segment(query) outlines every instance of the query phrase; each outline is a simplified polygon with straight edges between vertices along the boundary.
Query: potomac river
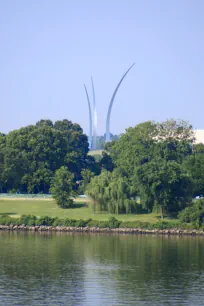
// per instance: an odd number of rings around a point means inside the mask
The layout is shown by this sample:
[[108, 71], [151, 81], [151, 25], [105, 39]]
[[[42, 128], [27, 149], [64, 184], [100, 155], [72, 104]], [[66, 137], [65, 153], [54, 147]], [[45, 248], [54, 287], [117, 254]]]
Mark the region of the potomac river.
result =
[[89, 305], [97, 306], [122, 305], [172, 305], [203, 305], [204, 297], [204, 237], [140, 235], [134, 235], [66, 233], [51, 233], [9, 232], [0, 232], [0, 306], [25, 305], [51, 305], [55, 306], [62, 305], [84, 306]]

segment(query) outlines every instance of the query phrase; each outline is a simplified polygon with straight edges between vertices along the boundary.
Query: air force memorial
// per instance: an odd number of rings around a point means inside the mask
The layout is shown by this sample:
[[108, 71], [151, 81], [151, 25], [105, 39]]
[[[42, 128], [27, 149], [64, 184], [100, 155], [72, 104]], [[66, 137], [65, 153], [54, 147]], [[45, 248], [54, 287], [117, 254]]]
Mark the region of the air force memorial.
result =
[[[91, 78], [92, 88], [93, 109], [93, 114], [92, 112], [90, 98], [85, 84], [84, 86], [85, 90], [88, 104], [89, 112], [89, 149], [91, 150], [95, 150], [96, 148], [97, 125], [97, 116], [96, 105], [95, 92], [94, 87], [93, 78]], [[118, 90], [125, 77], [135, 64], [134, 62], [128, 69], [125, 73], [120, 80], [113, 93], [110, 101], [106, 119], [106, 128], [105, 139], [107, 143], [111, 140], [110, 133], [110, 120], [112, 107]]]

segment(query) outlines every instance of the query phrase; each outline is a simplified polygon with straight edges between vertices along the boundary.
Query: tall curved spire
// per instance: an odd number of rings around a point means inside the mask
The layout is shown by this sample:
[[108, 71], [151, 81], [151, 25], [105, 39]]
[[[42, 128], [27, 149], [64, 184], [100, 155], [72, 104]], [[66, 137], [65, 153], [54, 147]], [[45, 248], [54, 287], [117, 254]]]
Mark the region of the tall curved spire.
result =
[[106, 142], [110, 141], [110, 119], [112, 107], [116, 94], [121, 84], [125, 77], [131, 69], [135, 64], [134, 62], [125, 73], [120, 80], [114, 92], [113, 93], [109, 106], [107, 115], [106, 124]]
[[84, 83], [84, 86], [87, 98], [89, 110], [89, 141], [88, 139], [89, 143], [89, 149], [93, 148], [92, 147], [92, 115], [90, 101], [87, 89]]
[[92, 149], [95, 150], [96, 148], [96, 144], [97, 128], [97, 115], [96, 106], [95, 93], [93, 79], [91, 76], [92, 89], [93, 99], [93, 142]]

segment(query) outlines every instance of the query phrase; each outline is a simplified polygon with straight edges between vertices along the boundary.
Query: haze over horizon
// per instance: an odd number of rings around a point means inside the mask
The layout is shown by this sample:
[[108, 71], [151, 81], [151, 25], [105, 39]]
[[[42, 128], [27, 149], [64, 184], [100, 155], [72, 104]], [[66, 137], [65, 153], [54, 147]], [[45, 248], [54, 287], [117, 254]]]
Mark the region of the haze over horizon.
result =
[[89, 130], [88, 107], [84, 87], [85, 83], [91, 97], [91, 76], [93, 76], [95, 88], [98, 118], [98, 135], [103, 135], [105, 131], [105, 121], [111, 96], [121, 77], [131, 64], [135, 62], [135, 66], [126, 77], [118, 92], [112, 110], [111, 125], [111, 133], [118, 134], [124, 132], [126, 128], [148, 120], [162, 121], [171, 118], [188, 120], [197, 129], [204, 129], [203, 113], [204, 109], [204, 1], [182, 0], [163, 1], [159, 0], [152, 1], [118, 0], [98, 2], [92, 0], [62, 1], [49, 0], [41, 1], [22, 1], [0, 1], [0, 39], [1, 43], [0, 54], [0, 103], [1, 109], [0, 132], [6, 133], [11, 130], [35, 123], [41, 119], [61, 120], [65, 118], [80, 124], [87, 135]]

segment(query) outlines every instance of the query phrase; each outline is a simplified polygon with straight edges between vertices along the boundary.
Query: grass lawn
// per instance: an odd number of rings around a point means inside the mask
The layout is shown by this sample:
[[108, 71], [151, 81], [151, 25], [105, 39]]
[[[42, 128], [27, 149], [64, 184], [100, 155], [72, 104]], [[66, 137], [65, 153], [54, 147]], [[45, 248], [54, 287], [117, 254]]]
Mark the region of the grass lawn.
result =
[[57, 206], [56, 202], [52, 199], [11, 199], [0, 199], [0, 216], [6, 214], [7, 214], [13, 217], [18, 217], [21, 215], [27, 215], [29, 214], [39, 216], [48, 216], [75, 219], [88, 219], [90, 218], [96, 220], [107, 220], [110, 216], [114, 216], [118, 219], [124, 221], [138, 221], [149, 222], [153, 223], [157, 221], [159, 216], [155, 213], [147, 214], [132, 214], [124, 215], [126, 214], [117, 215], [113, 215], [106, 213], [97, 212], [96, 214], [93, 214], [93, 211], [91, 203], [89, 199], [83, 199], [79, 198], [75, 200], [74, 207], [69, 209], [62, 209]]
[[97, 155], [102, 155], [102, 152], [105, 150], [99, 149], [97, 150], [90, 150], [88, 154], [92, 156]]

